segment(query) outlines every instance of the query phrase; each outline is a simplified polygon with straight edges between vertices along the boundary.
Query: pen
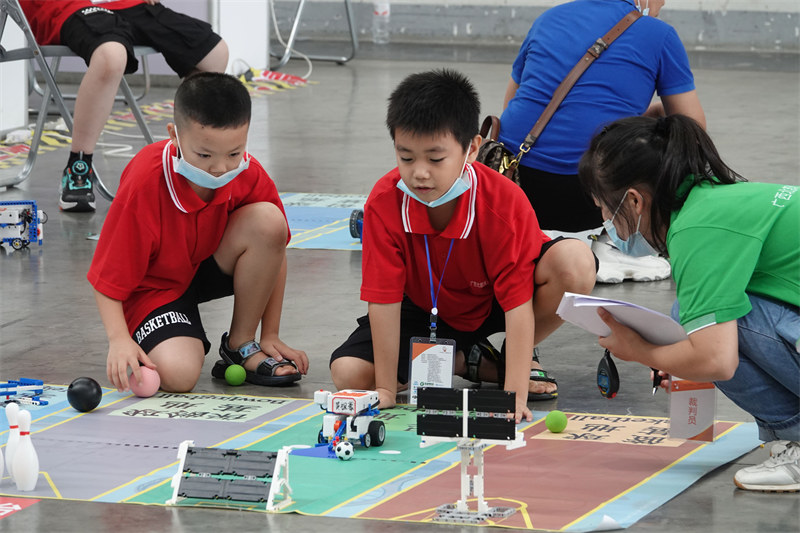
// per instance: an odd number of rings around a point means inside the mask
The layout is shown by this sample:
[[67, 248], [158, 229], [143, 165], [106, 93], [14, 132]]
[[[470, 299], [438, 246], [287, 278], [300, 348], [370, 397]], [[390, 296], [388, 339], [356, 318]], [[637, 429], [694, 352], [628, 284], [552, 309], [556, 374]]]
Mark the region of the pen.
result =
[[659, 371], [654, 368], [650, 367], [653, 372], [653, 388], [652, 395], [655, 395], [656, 392], [661, 383], [663, 378], [662, 377], [659, 373]]

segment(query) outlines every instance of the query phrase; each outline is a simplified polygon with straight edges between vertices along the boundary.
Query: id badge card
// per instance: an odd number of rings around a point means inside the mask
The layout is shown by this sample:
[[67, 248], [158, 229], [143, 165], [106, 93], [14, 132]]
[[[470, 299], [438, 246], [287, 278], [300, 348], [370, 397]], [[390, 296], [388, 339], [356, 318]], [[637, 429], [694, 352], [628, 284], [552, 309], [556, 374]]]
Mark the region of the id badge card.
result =
[[417, 392], [420, 387], [429, 387], [452, 388], [455, 350], [455, 343], [453, 339], [422, 337], [412, 337], [410, 341], [409, 402], [412, 406], [417, 404]]

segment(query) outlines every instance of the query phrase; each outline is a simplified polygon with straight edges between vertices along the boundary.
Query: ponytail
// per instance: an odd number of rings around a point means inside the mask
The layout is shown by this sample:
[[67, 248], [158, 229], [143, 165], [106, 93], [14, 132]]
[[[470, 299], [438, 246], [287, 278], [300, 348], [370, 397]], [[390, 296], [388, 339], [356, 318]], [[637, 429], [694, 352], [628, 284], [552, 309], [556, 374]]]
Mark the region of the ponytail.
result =
[[[681, 115], [656, 118], [641, 116], [622, 119], [607, 126], [592, 139], [590, 146], [579, 163], [579, 178], [585, 190], [605, 206], [619, 205], [625, 192], [632, 187], [643, 188], [652, 194], [651, 228], [665, 228], [669, 226], [671, 213], [682, 207], [691, 188], [699, 183], [729, 184], [744, 180], [723, 162], [708, 134], [691, 118]], [[660, 231], [653, 231], [656, 248], [667, 250]], [[630, 223], [630, 215], [622, 211], [618, 214]], [[690, 178], [689, 186], [683, 185]]]

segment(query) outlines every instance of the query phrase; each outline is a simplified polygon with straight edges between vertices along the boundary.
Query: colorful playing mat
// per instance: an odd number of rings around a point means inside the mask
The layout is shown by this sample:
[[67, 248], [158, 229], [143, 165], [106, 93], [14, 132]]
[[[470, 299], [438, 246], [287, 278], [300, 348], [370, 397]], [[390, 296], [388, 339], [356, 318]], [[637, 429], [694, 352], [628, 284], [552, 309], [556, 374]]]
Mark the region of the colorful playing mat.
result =
[[[170, 481], [179, 469], [177, 453], [181, 441], [192, 440], [195, 446], [276, 451], [287, 445], [315, 445], [324, 413], [312, 400], [245, 396], [160, 393], [148, 400], [106, 389], [101, 405], [91, 413], [80, 413], [68, 406], [64, 386], [47, 386], [42, 397], [48, 406], [27, 406], [34, 420], [32, 434], [40, 462], [40, 477], [35, 491], [21, 494], [6, 474], [0, 483], [0, 495], [162, 505], [173, 496]], [[667, 439], [668, 421], [664, 418], [568, 413], [570, 423], [564, 433], [552, 434], [544, 427], [542, 412], [535, 412], [535, 422], [519, 425], [528, 445], [513, 451], [495, 445], [485, 451], [485, 495], [488, 505], [516, 508], [512, 515], [487, 524], [522, 529], [577, 531], [628, 527], [697, 481], [701, 476], [747, 453], [759, 444], [754, 423], [718, 422], [716, 443], [706, 443]], [[431, 522], [439, 505], [455, 503], [460, 496], [460, 455], [453, 443], [443, 443], [420, 449], [414, 407], [401, 406], [380, 413], [388, 431], [384, 446], [365, 449], [357, 444], [351, 461], [291, 455], [289, 461], [293, 503], [284, 511], [323, 516], [419, 522]], [[266, 504], [193, 499], [179, 501], [180, 506], [211, 506], [264, 511]], [[8, 434], [4, 411], [0, 409], [0, 443], [5, 443]]]
[[359, 238], [353, 236], [350, 229], [352, 215], [354, 210], [362, 210], [367, 196], [359, 195], [304, 193], [282, 193], [281, 198], [284, 205], [292, 237], [288, 248], [343, 250], [361, 250], [361, 243]]

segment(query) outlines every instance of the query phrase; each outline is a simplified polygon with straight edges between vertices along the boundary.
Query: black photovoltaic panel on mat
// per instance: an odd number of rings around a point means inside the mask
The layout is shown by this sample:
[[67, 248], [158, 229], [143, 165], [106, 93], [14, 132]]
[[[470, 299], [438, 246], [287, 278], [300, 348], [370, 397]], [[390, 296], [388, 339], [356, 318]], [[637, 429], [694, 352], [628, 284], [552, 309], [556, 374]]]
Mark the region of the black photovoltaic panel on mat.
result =
[[448, 437], [462, 437], [463, 429], [463, 423], [461, 418], [448, 415], [424, 414], [417, 414], [417, 435]]
[[468, 390], [468, 405], [469, 411], [474, 411], [496, 413], [513, 413], [515, 410], [515, 393], [503, 390]]
[[464, 397], [462, 390], [425, 387], [418, 389], [418, 408], [427, 410], [417, 415], [417, 431], [418, 435], [454, 438], [463, 437], [498, 440], [515, 440], [516, 428], [514, 418], [505, 416], [515, 412], [515, 393], [499, 390], [467, 390], [468, 418], [467, 435], [463, 435]]
[[454, 410], [459, 410], [463, 409], [463, 397], [461, 389], [455, 389], [431, 387], [420, 387], [417, 392], [417, 407], [421, 409]]
[[515, 440], [516, 427], [514, 419], [496, 418], [471, 418], [468, 422], [468, 437], [485, 439], [506, 440]]

